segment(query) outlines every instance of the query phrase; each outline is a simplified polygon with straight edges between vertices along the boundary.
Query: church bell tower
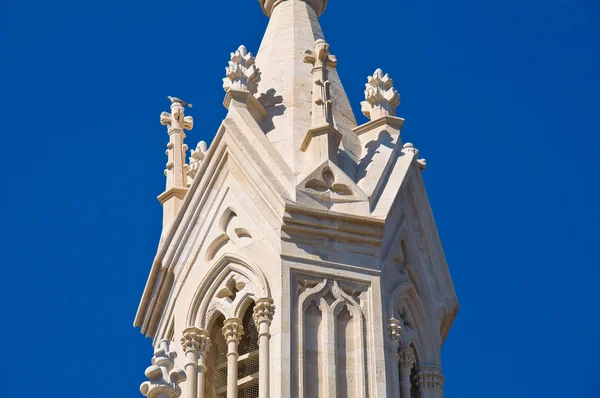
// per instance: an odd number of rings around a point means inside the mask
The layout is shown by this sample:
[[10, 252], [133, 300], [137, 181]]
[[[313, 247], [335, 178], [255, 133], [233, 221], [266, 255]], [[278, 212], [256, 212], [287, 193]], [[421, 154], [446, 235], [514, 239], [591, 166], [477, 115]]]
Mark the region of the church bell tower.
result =
[[328, 0], [258, 0], [270, 20], [256, 57], [243, 45], [231, 53], [223, 82], [225, 107], [229, 110], [209, 147], [200, 141], [186, 162], [186, 131], [194, 127], [188, 103], [170, 96], [171, 110], [161, 114], [161, 122], [167, 129], [166, 189], [158, 198], [164, 209], [162, 236], [134, 323], [153, 341], [154, 353], [140, 392], [150, 398], [346, 398], [443, 398], [441, 348], [458, 310], [458, 303], [422, 178], [426, 163], [415, 146], [400, 139], [404, 120], [395, 114], [401, 100], [390, 76], [378, 68], [367, 79], [361, 110], [370, 121], [358, 126], [336, 68], [339, 61], [335, 55], [335, 43], [327, 43], [319, 22]]

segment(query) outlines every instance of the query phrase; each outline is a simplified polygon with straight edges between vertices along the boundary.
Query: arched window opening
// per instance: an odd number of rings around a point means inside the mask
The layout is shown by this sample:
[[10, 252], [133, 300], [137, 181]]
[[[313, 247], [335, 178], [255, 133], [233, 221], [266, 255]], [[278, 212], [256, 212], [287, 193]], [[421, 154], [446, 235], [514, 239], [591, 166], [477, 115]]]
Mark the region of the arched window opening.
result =
[[205, 388], [205, 397], [210, 398], [226, 398], [227, 394], [227, 345], [222, 330], [225, 319], [221, 316], [214, 322], [210, 332], [210, 337], [212, 344], [208, 352], [206, 363], [207, 365], [207, 370]]
[[238, 348], [239, 357], [238, 360], [238, 398], [258, 398], [259, 394], [259, 357], [258, 332], [253, 317], [254, 303], [246, 311], [243, 316], [242, 323], [244, 334], [241, 339]]

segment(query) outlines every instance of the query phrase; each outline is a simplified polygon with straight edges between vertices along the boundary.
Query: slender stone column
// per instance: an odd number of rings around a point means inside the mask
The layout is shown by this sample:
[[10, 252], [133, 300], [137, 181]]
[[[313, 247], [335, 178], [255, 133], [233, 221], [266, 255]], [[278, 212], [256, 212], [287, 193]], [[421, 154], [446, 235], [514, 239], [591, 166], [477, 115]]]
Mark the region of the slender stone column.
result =
[[242, 321], [238, 318], [229, 318], [224, 323], [222, 330], [224, 336], [228, 347], [227, 358], [227, 398], [238, 398], [238, 392], [237, 383], [238, 379], [238, 360], [239, 356], [238, 351], [238, 346], [243, 333]]
[[204, 385], [206, 368], [205, 363], [206, 354], [211, 344], [208, 331], [191, 327], [184, 330], [181, 340], [181, 345], [186, 357], [185, 369], [189, 383], [188, 390], [188, 398], [204, 398]]
[[273, 317], [274, 309], [273, 300], [269, 298], [263, 298], [256, 301], [253, 315], [255, 324], [259, 333], [258, 337], [259, 351], [259, 398], [269, 398], [270, 386], [270, 325]]
[[415, 363], [415, 356], [414, 351], [412, 347], [400, 347], [398, 357], [399, 361], [400, 375], [400, 380], [401, 398], [410, 398], [411, 392], [411, 383], [410, 378], [411, 370]]
[[391, 396], [394, 398], [400, 397], [399, 386], [399, 381], [398, 377], [399, 373], [398, 367], [399, 363], [399, 353], [398, 351], [401, 337], [402, 329], [400, 321], [394, 318], [390, 318], [388, 321], [388, 335], [390, 347], [389, 355], [391, 356], [391, 373], [390, 377], [391, 389]]
[[417, 376], [417, 383], [419, 390], [420, 398], [443, 398], [443, 386], [444, 378], [441, 369], [437, 367], [420, 367]]

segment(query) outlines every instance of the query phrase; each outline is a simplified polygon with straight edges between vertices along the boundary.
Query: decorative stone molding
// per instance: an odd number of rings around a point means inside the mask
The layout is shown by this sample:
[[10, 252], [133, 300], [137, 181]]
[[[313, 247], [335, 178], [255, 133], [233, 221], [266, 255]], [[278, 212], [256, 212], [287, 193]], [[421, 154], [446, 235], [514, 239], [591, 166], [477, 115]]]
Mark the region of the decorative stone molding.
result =
[[211, 342], [208, 331], [199, 329], [195, 327], [191, 327], [183, 330], [183, 335], [180, 341], [182, 348], [184, 352], [193, 351], [198, 353], [202, 355], [206, 353], [210, 348]]
[[226, 78], [223, 79], [223, 86], [226, 92], [232, 89], [242, 91], [247, 91], [253, 94], [257, 94], [261, 73], [255, 64], [255, 60], [251, 52], [248, 52], [245, 46], [241, 45], [235, 52], [231, 53], [230, 58], [229, 65], [226, 69]]
[[260, 325], [263, 323], [270, 325], [273, 318], [274, 312], [275, 307], [272, 299], [268, 298], [262, 298], [257, 300], [255, 304], [253, 316], [254, 322], [260, 330]]
[[[264, 13], [268, 16], [271, 17], [273, 10], [280, 4], [287, 0], [259, 0], [259, 1]], [[318, 16], [322, 15], [325, 10], [326, 6], [327, 6], [328, 0], [303, 0], [313, 8]]]
[[325, 193], [331, 192], [332, 193], [343, 196], [352, 195], [352, 190], [348, 185], [337, 182], [333, 173], [329, 168], [324, 168], [322, 172], [320, 177], [309, 180], [305, 185], [305, 188], [311, 189], [318, 192]]
[[436, 367], [421, 367], [417, 374], [417, 385], [421, 391], [423, 389], [436, 390], [442, 390], [443, 388], [444, 378], [441, 369]]
[[181, 393], [180, 383], [186, 381], [186, 375], [184, 371], [180, 369], [174, 369], [174, 360], [177, 356], [175, 351], [170, 350], [170, 341], [166, 339], [160, 341], [159, 346], [155, 351], [152, 360], [152, 365], [146, 369], [145, 374], [149, 381], [142, 383], [140, 390], [144, 396], [152, 398], [176, 398], [180, 397]]
[[222, 330], [224, 336], [227, 343], [234, 342], [238, 343], [243, 335], [244, 333], [241, 319], [237, 318], [228, 318], [224, 323]]
[[312, 96], [313, 100], [312, 113], [312, 128], [319, 128], [325, 126], [333, 127], [332, 106], [332, 99], [330, 91], [331, 82], [328, 79], [328, 67], [337, 67], [337, 58], [330, 53], [330, 45], [321, 39], [315, 41], [314, 50], [307, 50], [305, 53], [304, 62], [313, 65], [312, 73], [313, 75], [313, 85]]
[[200, 141], [197, 145], [195, 150], [191, 150], [191, 155], [189, 159], [189, 165], [188, 176], [192, 178], [192, 180], [196, 176], [199, 169], [206, 155], [207, 149], [207, 145], [205, 141]]
[[402, 332], [402, 328], [401, 323], [400, 321], [394, 318], [390, 318], [388, 321], [388, 337], [392, 343], [399, 344], [401, 339]]
[[414, 351], [412, 347], [400, 347], [398, 354], [398, 360], [400, 369], [410, 369], [416, 364], [416, 359]]
[[408, 142], [403, 145], [403, 147], [402, 152], [406, 153], [410, 153], [414, 154], [414, 158], [415, 158], [420, 170], [423, 171], [426, 169], [426, 159], [423, 158], [419, 159], [418, 158], [420, 151], [416, 148], [415, 148], [413, 144], [409, 142]]
[[361, 102], [361, 109], [364, 115], [371, 120], [375, 120], [387, 116], [396, 116], [396, 109], [400, 102], [400, 97], [398, 92], [393, 86], [393, 81], [388, 74], [384, 74], [381, 69], [377, 69], [372, 76], [368, 76], [368, 81], [365, 92], [365, 101]]

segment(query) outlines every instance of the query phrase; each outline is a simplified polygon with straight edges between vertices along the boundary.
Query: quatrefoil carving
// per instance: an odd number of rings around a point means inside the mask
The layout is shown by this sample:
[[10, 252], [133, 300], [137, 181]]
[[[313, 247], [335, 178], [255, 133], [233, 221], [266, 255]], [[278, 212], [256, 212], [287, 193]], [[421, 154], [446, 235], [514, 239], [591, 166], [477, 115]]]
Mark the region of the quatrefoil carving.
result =
[[240, 281], [236, 281], [233, 276], [227, 280], [224, 287], [216, 294], [217, 298], [226, 298], [231, 301], [235, 300], [236, 296], [239, 291], [243, 290], [246, 285], [246, 283]]
[[332, 192], [338, 195], [344, 196], [348, 195], [352, 195], [352, 191], [350, 187], [346, 184], [336, 183], [335, 175], [333, 173], [329, 168], [324, 168], [322, 172], [321, 178], [316, 178], [309, 181], [305, 184], [305, 188], [311, 189], [321, 193]]
[[218, 235], [208, 247], [207, 254], [207, 260], [212, 260], [216, 255], [220, 251], [227, 245], [234, 245], [243, 244], [245, 240], [252, 239], [252, 236], [248, 230], [239, 226], [239, 217], [234, 211], [228, 208], [222, 215], [220, 224], [221, 234]]

